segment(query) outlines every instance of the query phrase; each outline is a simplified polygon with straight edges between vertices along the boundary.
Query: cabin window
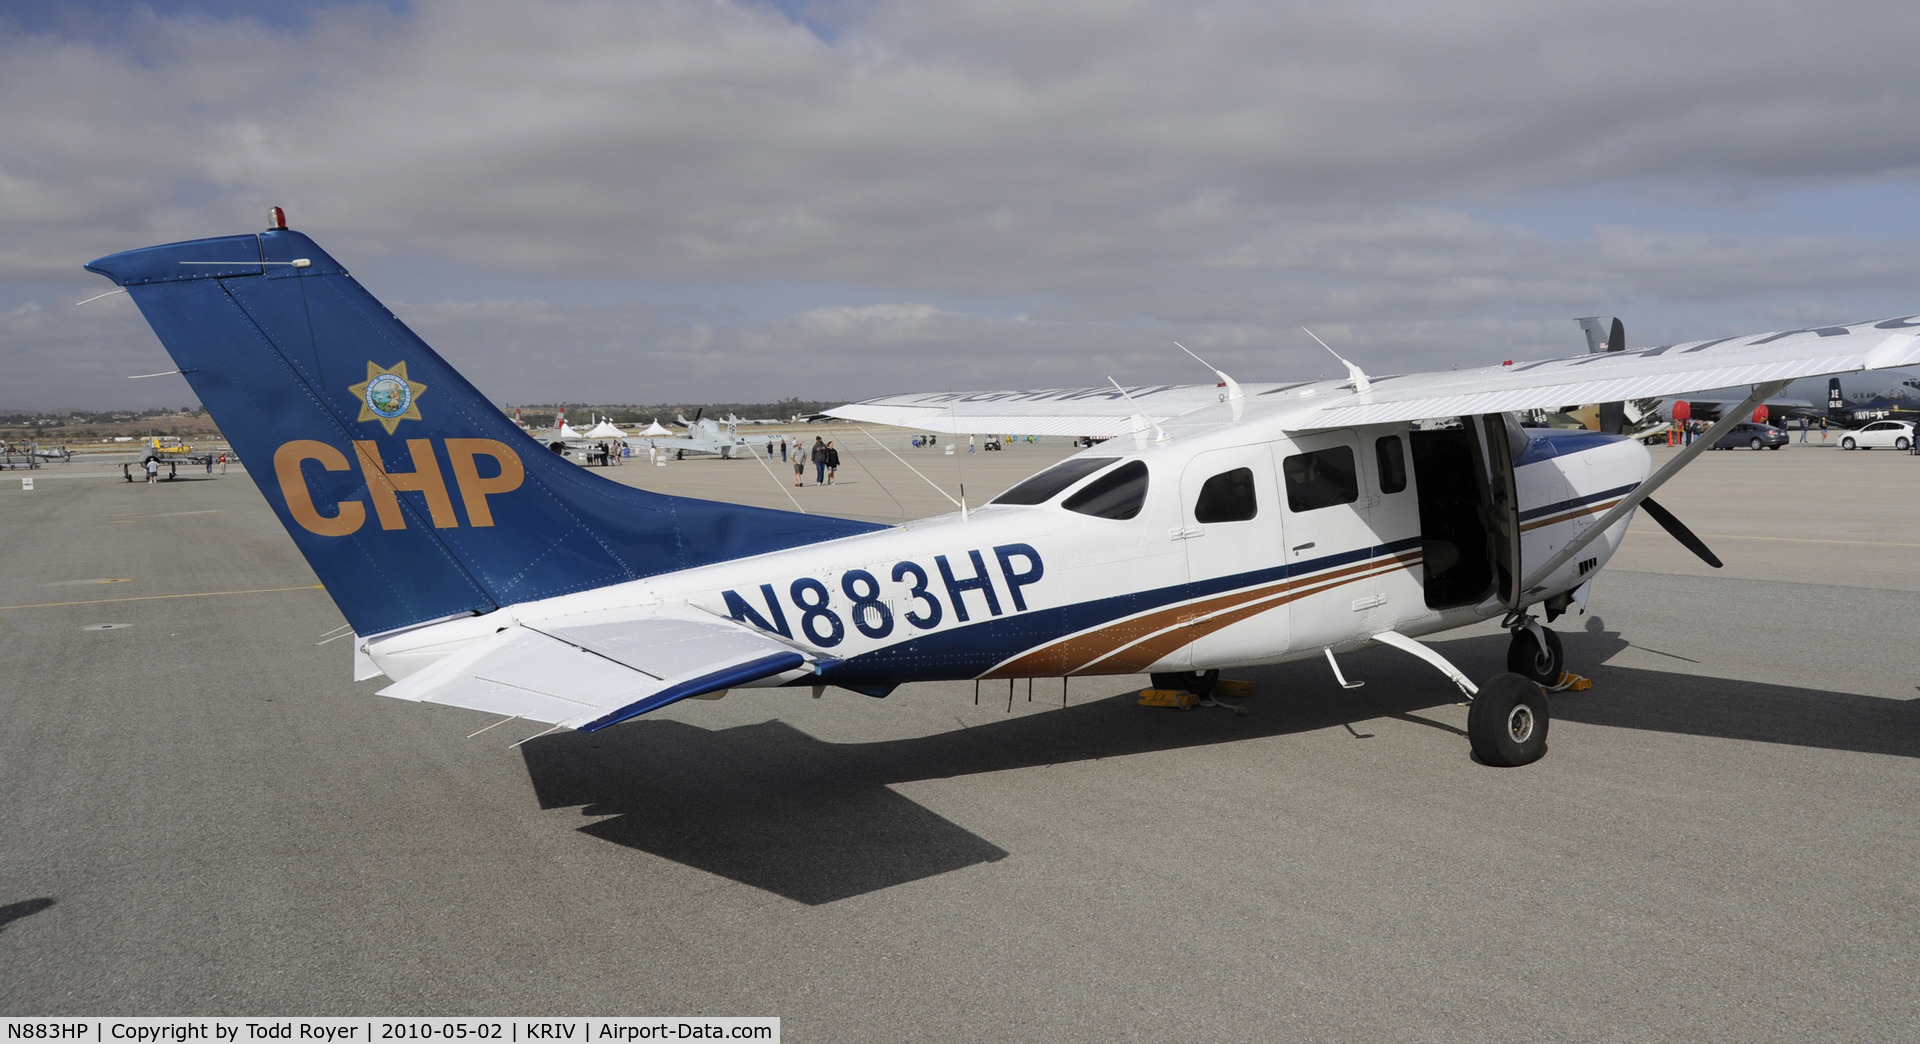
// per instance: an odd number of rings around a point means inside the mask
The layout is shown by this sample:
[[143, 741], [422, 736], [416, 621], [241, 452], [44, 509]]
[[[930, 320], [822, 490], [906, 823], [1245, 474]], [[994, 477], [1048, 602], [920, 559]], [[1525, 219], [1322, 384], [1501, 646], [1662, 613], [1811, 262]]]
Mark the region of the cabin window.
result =
[[1113, 457], [1087, 457], [1070, 459], [1030, 477], [993, 499], [990, 503], [1005, 505], [1034, 505], [1046, 502], [1074, 483], [1120, 459]]
[[1376, 454], [1381, 492], [1386, 495], [1403, 491], [1407, 485], [1405, 459], [1400, 438], [1396, 435], [1376, 439]]
[[1282, 461], [1289, 509], [1298, 513], [1354, 502], [1358, 499], [1358, 482], [1353, 451], [1349, 446], [1337, 446], [1289, 456]]
[[1148, 468], [1136, 459], [1096, 479], [1063, 502], [1065, 508], [1080, 513], [1108, 519], [1123, 520], [1134, 518], [1143, 506], [1148, 486]]
[[1194, 507], [1194, 517], [1198, 523], [1238, 522], [1253, 519], [1258, 511], [1252, 470], [1243, 467], [1212, 476], [1203, 484]]

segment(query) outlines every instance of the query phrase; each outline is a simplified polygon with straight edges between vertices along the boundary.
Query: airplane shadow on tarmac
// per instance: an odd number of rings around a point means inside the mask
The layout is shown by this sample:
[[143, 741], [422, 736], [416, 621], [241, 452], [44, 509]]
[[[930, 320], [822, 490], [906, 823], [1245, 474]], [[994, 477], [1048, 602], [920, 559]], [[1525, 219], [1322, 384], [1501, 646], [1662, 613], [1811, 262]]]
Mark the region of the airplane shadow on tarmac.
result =
[[56, 901], [48, 896], [0, 906], [0, 931], [4, 931], [10, 923], [43, 911], [56, 905]]
[[[1347, 673], [1371, 683], [1355, 691], [1336, 688], [1323, 665], [1308, 661], [1231, 672], [1256, 683], [1246, 717], [1205, 709], [1184, 713], [1138, 707], [1134, 690], [1065, 708], [922, 737], [862, 744], [823, 743], [779, 720], [713, 731], [676, 721], [643, 719], [602, 733], [558, 733], [526, 743], [521, 750], [542, 809], [581, 806], [583, 816], [606, 817], [580, 829], [598, 837], [815, 906], [1003, 858], [1009, 853], [891, 790], [893, 784], [1201, 746], [1319, 730], [1360, 723], [1383, 716], [1418, 722], [1455, 734], [1458, 728], [1415, 713], [1454, 702], [1458, 693], [1433, 670], [1394, 650], [1374, 649], [1343, 658]], [[1552, 712], [1560, 719], [1604, 726], [1912, 757], [1920, 756], [1920, 700], [1906, 701], [1601, 665], [1628, 644], [1591, 617], [1585, 629], [1562, 630], [1569, 665], [1596, 679], [1593, 691], [1552, 695]], [[1472, 678], [1504, 671], [1505, 635], [1484, 635], [1440, 643], [1444, 653]]]

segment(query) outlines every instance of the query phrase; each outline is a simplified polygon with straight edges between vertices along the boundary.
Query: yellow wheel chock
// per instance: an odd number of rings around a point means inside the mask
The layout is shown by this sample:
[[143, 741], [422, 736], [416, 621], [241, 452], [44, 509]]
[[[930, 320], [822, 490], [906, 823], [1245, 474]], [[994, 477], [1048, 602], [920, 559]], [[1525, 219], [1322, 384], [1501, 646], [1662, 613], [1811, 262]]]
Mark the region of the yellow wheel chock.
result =
[[1149, 688], [1140, 691], [1138, 705], [1153, 707], [1172, 707], [1184, 710], [1191, 709], [1200, 704], [1200, 699], [1196, 694], [1182, 690]]

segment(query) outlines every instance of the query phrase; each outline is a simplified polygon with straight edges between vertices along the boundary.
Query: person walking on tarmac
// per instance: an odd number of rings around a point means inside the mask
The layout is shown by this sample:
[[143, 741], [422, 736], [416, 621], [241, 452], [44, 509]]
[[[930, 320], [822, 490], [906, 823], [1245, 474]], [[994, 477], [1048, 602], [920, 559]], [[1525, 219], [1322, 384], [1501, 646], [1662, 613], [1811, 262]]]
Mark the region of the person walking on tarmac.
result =
[[816, 468], [816, 486], [825, 484], [827, 450], [822, 437], [817, 435], [809, 453], [809, 458]]
[[157, 483], [158, 464], [157, 459], [150, 456], [145, 460], [145, 470], [148, 485]]
[[840, 462], [840, 456], [832, 441], [828, 441], [826, 445], [826, 484], [834, 484], [834, 478]]

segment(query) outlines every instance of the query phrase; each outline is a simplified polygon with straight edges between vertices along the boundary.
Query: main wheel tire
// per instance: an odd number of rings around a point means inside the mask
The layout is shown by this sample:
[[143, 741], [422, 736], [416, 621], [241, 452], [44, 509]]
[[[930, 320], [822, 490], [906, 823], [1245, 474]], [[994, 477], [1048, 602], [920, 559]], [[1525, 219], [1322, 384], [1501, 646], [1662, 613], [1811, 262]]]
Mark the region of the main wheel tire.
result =
[[1468, 733], [1473, 753], [1485, 764], [1498, 767], [1516, 767], [1537, 761], [1545, 753], [1549, 719], [1549, 712], [1546, 695], [1537, 684], [1516, 674], [1500, 674], [1481, 686], [1470, 707], [1468, 719]]
[[1851, 438], [1843, 438], [1840, 444], [1842, 449], [1849, 451], [1853, 450], [1857, 447], [1855, 440]]
[[1564, 668], [1564, 660], [1560, 638], [1552, 629], [1542, 628], [1546, 641], [1546, 652], [1542, 652], [1540, 644], [1528, 629], [1520, 628], [1513, 631], [1507, 655], [1508, 670], [1543, 686], [1556, 684]]

